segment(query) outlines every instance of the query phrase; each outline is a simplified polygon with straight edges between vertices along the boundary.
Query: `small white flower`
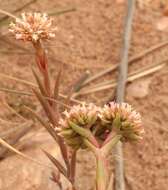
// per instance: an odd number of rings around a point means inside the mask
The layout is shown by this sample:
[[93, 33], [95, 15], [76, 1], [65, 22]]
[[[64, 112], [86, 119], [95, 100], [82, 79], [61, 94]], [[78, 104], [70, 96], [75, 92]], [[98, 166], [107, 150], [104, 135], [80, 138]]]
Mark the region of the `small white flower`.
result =
[[21, 18], [17, 18], [13, 24], [13, 21], [10, 25], [9, 31], [14, 34], [16, 39], [25, 41], [29, 41], [36, 42], [39, 40], [49, 39], [55, 37], [55, 32], [57, 29], [57, 28], [52, 26], [53, 24], [53, 19], [49, 18], [46, 13], [22, 13], [21, 16]]

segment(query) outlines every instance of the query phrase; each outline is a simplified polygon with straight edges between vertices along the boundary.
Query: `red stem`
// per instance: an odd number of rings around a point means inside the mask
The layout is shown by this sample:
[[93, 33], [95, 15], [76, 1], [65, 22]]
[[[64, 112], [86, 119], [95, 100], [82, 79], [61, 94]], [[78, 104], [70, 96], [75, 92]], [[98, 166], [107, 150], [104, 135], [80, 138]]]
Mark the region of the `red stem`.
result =
[[43, 49], [42, 45], [40, 41], [35, 42], [37, 43], [33, 43], [33, 45], [36, 51], [35, 54], [36, 52], [36, 62], [39, 69], [43, 76], [44, 82], [44, 83], [48, 96], [51, 97], [51, 91], [50, 82], [48, 69], [48, 65], [47, 58], [44, 48]]

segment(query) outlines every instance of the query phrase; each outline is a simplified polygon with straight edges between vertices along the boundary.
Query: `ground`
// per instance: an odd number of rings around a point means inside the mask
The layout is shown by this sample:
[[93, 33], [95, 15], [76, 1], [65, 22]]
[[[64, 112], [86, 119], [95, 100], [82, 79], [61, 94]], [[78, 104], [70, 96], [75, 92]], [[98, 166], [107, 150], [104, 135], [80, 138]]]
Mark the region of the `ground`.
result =
[[[116, 1], [104, 0], [91, 1], [87, 0], [74, 0], [50, 1], [45, 0], [37, 1], [23, 9], [25, 11], [36, 11], [53, 12], [75, 7], [76, 11], [71, 12], [54, 16], [58, 29], [55, 41], [44, 43], [49, 53], [49, 66], [53, 80], [56, 75], [61, 63], [64, 62], [64, 74], [61, 81], [61, 91], [66, 93], [73, 83], [76, 80], [87, 70], [94, 74], [120, 61], [120, 53], [122, 45], [122, 39], [126, 7], [126, 3], [117, 3]], [[132, 104], [142, 115], [145, 132], [144, 140], [137, 144], [125, 144], [124, 149], [126, 189], [131, 190], [166, 190], [168, 185], [168, 130], [167, 126], [168, 118], [168, 71], [167, 66], [156, 73], [128, 84], [126, 92], [126, 101]], [[15, 155], [12, 155], [0, 162], [0, 190], [44, 190], [57, 189], [56, 185], [49, 180], [50, 170], [34, 164]], [[130, 52], [129, 56], [131, 57], [161, 42], [167, 41], [167, 37], [168, 31], [159, 31], [156, 26], [162, 16], [162, 8], [159, 0], [155, 0], [147, 6], [139, 7], [137, 3], [134, 19]], [[31, 65], [34, 61], [30, 44], [16, 42], [7, 31], [7, 27], [3, 25], [0, 30], [1, 37], [0, 46], [0, 73], [5, 74], [29, 81], [34, 82], [31, 72]], [[53, 141], [44, 130], [33, 136], [34, 131], [32, 130], [29, 135], [25, 137], [24, 152], [42, 162], [51, 165], [47, 158], [42, 154], [41, 148], [47, 149], [53, 154], [59, 157], [59, 153]], [[80, 190], [85, 189], [92, 189], [93, 184], [91, 179], [95, 177], [92, 169], [94, 164], [91, 154], [81, 151], [78, 157], [78, 186]], [[34, 97], [24, 96], [0, 92], [1, 100], [6, 101], [16, 110], [25, 115], [23, 104], [39, 109], [39, 105]], [[139, 69], [143, 66], [157, 63], [167, 58], [167, 45], [157, 51], [145, 57], [129, 67], [130, 72]], [[7, 129], [23, 120], [12, 114], [1, 102], [0, 118], [8, 120], [8, 123], [1, 121], [0, 131], [2, 132]], [[112, 95], [112, 89], [80, 97], [80, 99], [94, 102], [99, 105], [105, 103]], [[0, 87], [20, 90], [31, 91], [31, 89], [24, 85], [4, 78], [0, 74]], [[4, 1], [0, 0], [1, 8], [11, 12], [28, 1]], [[110, 73], [109, 75], [96, 81], [95, 83], [116, 77], [116, 73]], [[16, 47], [16, 45], [29, 49], [30, 53]]]

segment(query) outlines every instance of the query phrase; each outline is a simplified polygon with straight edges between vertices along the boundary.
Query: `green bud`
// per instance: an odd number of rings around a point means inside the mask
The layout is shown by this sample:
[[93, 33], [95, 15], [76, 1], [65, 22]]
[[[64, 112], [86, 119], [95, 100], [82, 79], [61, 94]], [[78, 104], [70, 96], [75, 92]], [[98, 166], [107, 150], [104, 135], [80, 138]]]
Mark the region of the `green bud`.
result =
[[119, 114], [116, 114], [116, 116], [113, 121], [113, 127], [117, 128], [115, 129], [120, 129], [122, 124], [121, 119]]

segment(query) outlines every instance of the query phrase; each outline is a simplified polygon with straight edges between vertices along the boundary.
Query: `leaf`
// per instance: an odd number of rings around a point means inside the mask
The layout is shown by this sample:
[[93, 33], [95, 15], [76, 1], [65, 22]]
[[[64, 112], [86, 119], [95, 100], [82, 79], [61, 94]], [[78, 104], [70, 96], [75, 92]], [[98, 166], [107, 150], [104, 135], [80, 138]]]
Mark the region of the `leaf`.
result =
[[30, 108], [26, 107], [38, 120], [46, 129], [55, 140], [59, 145], [61, 152], [63, 158], [68, 168], [69, 166], [69, 162], [68, 157], [66, 144], [65, 146], [63, 139], [59, 136], [58, 137], [57, 133], [52, 126], [49, 125], [51, 124], [45, 123], [47, 122], [43, 119], [36, 113], [32, 110]]
[[43, 151], [50, 160], [57, 168], [60, 172], [61, 173], [67, 178], [67, 171], [66, 170], [58, 160], [49, 153], [47, 151], [43, 150]]
[[48, 101], [45, 100], [45, 99], [37, 90], [33, 89], [33, 91], [40, 102], [42, 106], [45, 111], [46, 115], [47, 115], [51, 123], [55, 126], [57, 126], [58, 122], [58, 119], [55, 114], [54, 111], [48, 102]]
[[[54, 99], [57, 100], [58, 100], [59, 94], [59, 90], [60, 82], [62, 71], [62, 66], [61, 66], [56, 78], [54, 90]], [[58, 105], [55, 101], [53, 105], [54, 111], [55, 109], [58, 116]]]
[[42, 126], [46, 127], [45, 128], [54, 139], [57, 143], [58, 141], [58, 136], [56, 132], [52, 126], [51, 127], [49, 123], [48, 123], [35, 112], [31, 109], [30, 108], [25, 106], [26, 109], [33, 114], [38, 121], [42, 124]]
[[39, 88], [41, 92], [44, 96], [47, 96], [47, 93], [39, 77], [34, 69], [35, 68], [32, 68], [32, 72], [38, 84]]
[[99, 145], [96, 139], [92, 134], [91, 131], [90, 131], [87, 129], [80, 127], [74, 123], [70, 121], [69, 122], [69, 123], [72, 129], [77, 133], [83, 137], [89, 140], [94, 146], [99, 147]]

